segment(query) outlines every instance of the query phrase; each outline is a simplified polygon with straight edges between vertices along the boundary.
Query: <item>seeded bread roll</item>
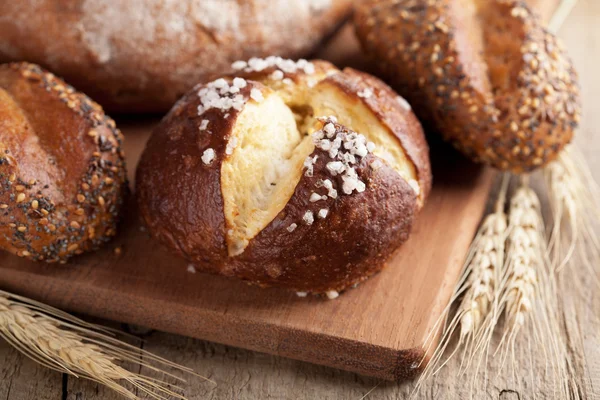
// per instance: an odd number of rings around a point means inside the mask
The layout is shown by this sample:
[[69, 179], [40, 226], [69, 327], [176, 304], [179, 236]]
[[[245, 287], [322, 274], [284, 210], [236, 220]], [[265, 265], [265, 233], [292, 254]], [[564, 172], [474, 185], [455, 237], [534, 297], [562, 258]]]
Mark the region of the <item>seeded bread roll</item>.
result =
[[0, 62], [17, 61], [35, 62], [58, 74], [103, 105], [109, 112], [165, 112], [187, 91], [207, 74], [220, 73], [235, 60], [274, 54], [295, 58], [307, 55], [350, 16], [352, 0], [69, 0], [19, 0], [15, 1], [0, 1]]
[[235, 63], [236, 73], [197, 86], [177, 103], [152, 134], [137, 169], [136, 187], [141, 216], [152, 236], [205, 271], [239, 278], [258, 285], [283, 287], [298, 292], [326, 293], [330, 296], [365, 279], [382, 268], [389, 257], [408, 236], [416, 214], [426, 199], [431, 187], [431, 174], [427, 147], [421, 126], [405, 101], [374, 77], [349, 69], [339, 71], [327, 62], [288, 61], [274, 57]]
[[115, 234], [117, 222], [127, 185], [124, 159], [121, 150], [122, 135], [115, 127], [114, 121], [106, 116], [98, 105], [53, 75], [32, 64], [20, 63], [0, 65], [0, 248], [29, 259], [51, 262], [65, 261], [73, 255], [97, 248]]
[[487, 163], [499, 169], [522, 173], [550, 163], [571, 139], [580, 119], [579, 92], [576, 73], [562, 46], [555, 36], [544, 29], [540, 20], [523, 2], [512, 0], [368, 0], [358, 4], [355, 16], [356, 30], [364, 48], [376, 61], [382, 72], [399, 92], [407, 97], [423, 123], [439, 132], [465, 154], [476, 161]]

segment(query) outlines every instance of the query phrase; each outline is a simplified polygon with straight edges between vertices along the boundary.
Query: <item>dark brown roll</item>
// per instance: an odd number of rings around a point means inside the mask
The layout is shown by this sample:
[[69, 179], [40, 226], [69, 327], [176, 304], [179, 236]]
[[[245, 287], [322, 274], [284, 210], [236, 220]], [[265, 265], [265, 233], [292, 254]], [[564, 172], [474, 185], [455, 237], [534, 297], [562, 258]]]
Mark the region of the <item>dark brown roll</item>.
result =
[[295, 62], [274, 58], [235, 63], [238, 73], [200, 84], [179, 101], [152, 134], [137, 169], [136, 190], [141, 214], [150, 234], [176, 253], [195, 263], [200, 270], [236, 277], [255, 284], [281, 287], [300, 292], [327, 293], [331, 296], [379, 271], [393, 252], [408, 238], [415, 216], [426, 199], [431, 187], [431, 173], [427, 147], [421, 127], [406, 102], [376, 78], [350, 69], [340, 71], [324, 61]]
[[356, 30], [364, 48], [395, 89], [409, 100], [424, 125], [437, 131], [473, 160], [518, 173], [541, 167], [554, 160], [563, 147], [570, 142], [580, 119], [578, 77], [571, 62], [556, 36], [545, 30], [541, 21], [523, 1], [513, 0], [367, 0], [357, 5], [355, 16]]
[[119, 214], [127, 188], [125, 164], [121, 149], [122, 137], [113, 120], [106, 116], [98, 105], [50, 73], [33, 64], [20, 63], [0, 65], [0, 248], [30, 259], [51, 262], [64, 261], [73, 255], [97, 248], [115, 234]]

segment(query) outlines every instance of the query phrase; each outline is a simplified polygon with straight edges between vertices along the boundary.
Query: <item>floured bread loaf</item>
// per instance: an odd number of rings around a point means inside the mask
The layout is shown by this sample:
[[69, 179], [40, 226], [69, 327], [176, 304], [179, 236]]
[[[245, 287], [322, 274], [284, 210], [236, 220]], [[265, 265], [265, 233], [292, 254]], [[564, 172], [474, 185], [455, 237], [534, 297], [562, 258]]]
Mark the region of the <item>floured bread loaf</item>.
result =
[[352, 9], [350, 0], [71, 0], [20, 0], [0, 2], [0, 62], [15, 61], [29, 61], [43, 65], [92, 97], [110, 111], [121, 112], [166, 112], [172, 104], [207, 74], [224, 71], [234, 60], [273, 54], [288, 57], [300, 57], [311, 52], [346, 19]]

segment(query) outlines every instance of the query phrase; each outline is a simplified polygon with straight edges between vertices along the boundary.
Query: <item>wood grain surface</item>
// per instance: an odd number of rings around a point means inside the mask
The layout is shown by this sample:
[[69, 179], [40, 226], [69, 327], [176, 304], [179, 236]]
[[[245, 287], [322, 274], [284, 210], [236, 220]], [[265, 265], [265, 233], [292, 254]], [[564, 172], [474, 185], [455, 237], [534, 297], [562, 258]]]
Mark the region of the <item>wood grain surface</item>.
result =
[[[191, 399], [359, 399], [369, 392], [368, 398], [381, 399], [405, 399], [413, 388], [410, 383], [397, 384], [364, 377], [356, 374], [279, 357], [159, 332], [136, 330], [132, 331], [146, 340], [140, 346], [188, 366], [216, 381], [217, 386], [195, 378], [183, 385], [183, 393]], [[600, 3], [596, 0], [581, 0], [560, 35], [567, 44], [578, 68], [583, 82], [584, 108], [583, 124], [577, 141], [591, 167], [596, 180], [600, 182], [600, 160], [596, 155], [600, 150], [600, 138], [595, 134], [600, 124], [600, 115], [595, 98], [600, 91], [600, 80], [597, 66], [600, 48]], [[41, 399], [67, 399], [71, 400], [100, 399], [116, 400], [120, 397], [94, 383], [67, 377], [36, 365], [0, 341], [0, 399], [18, 400]], [[580, 373], [592, 389], [583, 398], [598, 398], [592, 390], [600, 386], [600, 325], [591, 308], [587, 307], [587, 296], [596, 288], [590, 279], [586, 285], [563, 295], [566, 301], [582, 302], [584, 306], [578, 315], [572, 316], [582, 329], [581, 341], [570, 349], [573, 358], [586, 360], [587, 366]], [[429, 399], [469, 399], [470, 391], [464, 380], [456, 377], [458, 365], [455, 361], [428, 382], [418, 398]], [[494, 399], [556, 398], [550, 389], [543, 386], [524, 391], [520, 383], [521, 378], [501, 375], [477, 398]], [[529, 365], [530, 359], [543, 360], [543, 354], [527, 352], [527, 340], [523, 337], [518, 343], [517, 361], [522, 365]], [[496, 376], [501, 362], [493, 359], [487, 367], [490, 376]], [[527, 373], [536, 374], [543, 371], [526, 369]]]
[[[302, 298], [282, 290], [255, 288], [236, 280], [205, 274], [188, 272], [186, 262], [168, 253], [142, 232], [134, 204], [129, 205], [120, 233], [113, 242], [100, 251], [74, 259], [65, 265], [34, 263], [6, 253], [0, 253], [0, 287], [64, 309], [98, 317], [142, 325], [155, 329], [289, 357], [392, 380], [414, 377], [423, 354], [422, 347], [450, 296], [465, 255], [483, 212], [492, 182], [492, 173], [459, 157], [446, 144], [438, 143], [433, 150], [435, 184], [427, 204], [421, 214], [411, 236], [385, 270], [356, 289], [348, 291], [334, 301], [316, 297]], [[144, 143], [153, 127], [152, 123], [133, 121], [119, 124], [127, 139], [125, 147], [131, 174]], [[122, 249], [120, 256], [113, 253], [116, 248]]]

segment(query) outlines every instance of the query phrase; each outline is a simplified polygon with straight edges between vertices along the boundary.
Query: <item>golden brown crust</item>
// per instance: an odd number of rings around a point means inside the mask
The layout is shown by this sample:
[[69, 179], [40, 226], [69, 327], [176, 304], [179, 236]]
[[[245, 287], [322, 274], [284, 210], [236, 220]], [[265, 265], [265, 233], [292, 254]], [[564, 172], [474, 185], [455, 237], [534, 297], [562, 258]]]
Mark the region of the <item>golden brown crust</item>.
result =
[[[230, 256], [227, 245], [228, 230], [225, 216], [221, 170], [230, 138], [241, 111], [232, 108], [225, 110], [210, 108], [199, 115], [198, 107], [203, 105], [198, 94], [208, 85], [198, 85], [178, 102], [153, 133], [143, 153], [136, 175], [136, 191], [141, 216], [151, 235], [176, 253], [183, 256], [201, 270], [239, 278], [255, 284], [281, 287], [296, 291], [319, 293], [342, 290], [367, 278], [384, 267], [385, 262], [408, 237], [417, 211], [417, 195], [413, 187], [385, 161], [371, 153], [359, 158], [355, 167], [358, 179], [365, 183], [364, 191], [346, 194], [342, 175], [332, 175], [327, 164], [334, 160], [326, 150], [316, 147], [308, 157], [314, 160], [310, 174], [305, 167], [291, 197], [280, 212], [252, 239], [240, 255]], [[357, 95], [366, 85], [374, 90], [373, 99], [390, 97], [379, 104], [365, 102], [407, 149], [411, 161], [423, 163], [417, 167], [424, 198], [429, 190], [431, 180], [428, 153], [422, 130], [415, 117], [406, 109], [397, 109], [397, 95], [383, 84], [366, 75], [351, 70], [340, 72], [326, 63], [314, 62], [315, 72], [311, 74], [297, 72], [278, 77], [277, 82], [287, 78], [304, 83], [314, 74], [321, 78], [310, 84], [318, 85], [333, 77], [329, 84], [338, 85], [353, 99], [364, 101], [364, 97]], [[269, 93], [280, 86], [268, 78], [273, 72], [272, 68], [261, 71], [238, 72], [237, 77], [246, 79], [246, 84], [239, 92], [244, 102], [251, 101], [253, 90]], [[324, 196], [318, 201], [312, 201], [310, 196], [328, 194], [327, 180], [339, 195]], [[202, 158], [207, 148], [214, 150], [215, 158], [206, 164]], [[347, 128], [335, 123], [336, 132], [353, 133]], [[318, 217], [321, 210], [326, 210], [326, 217]], [[234, 76], [226, 76], [226, 81], [232, 83]]]
[[0, 30], [2, 37], [0, 44], [0, 62], [24, 60], [37, 63], [62, 76], [76, 87], [95, 99], [111, 112], [164, 112], [196, 83], [209, 74], [225, 71], [233, 61], [276, 54], [294, 58], [306, 56], [345, 21], [351, 11], [351, 0], [229, 0], [225, 1], [103, 0], [74, 0], [66, 3], [62, 0], [0, 1]]
[[474, 15], [469, 15], [464, 10], [474, 6], [474, 1], [442, 0], [437, 2], [425, 0], [370, 0], [358, 6], [355, 15], [356, 30], [364, 48], [373, 57], [396, 89], [408, 98], [422, 122], [438, 131], [469, 157], [501, 169], [516, 172], [529, 171], [549, 163], [571, 139], [580, 117], [579, 92], [576, 72], [556, 37], [545, 30], [540, 21], [523, 2], [515, 0], [495, 0], [488, 2]]
[[98, 105], [53, 75], [32, 64], [19, 63], [0, 65], [0, 174], [0, 248], [30, 259], [50, 262], [63, 261], [72, 256], [98, 247], [116, 233], [116, 225], [127, 187], [125, 164], [121, 149], [122, 135], [116, 128], [113, 120], [107, 117]]

